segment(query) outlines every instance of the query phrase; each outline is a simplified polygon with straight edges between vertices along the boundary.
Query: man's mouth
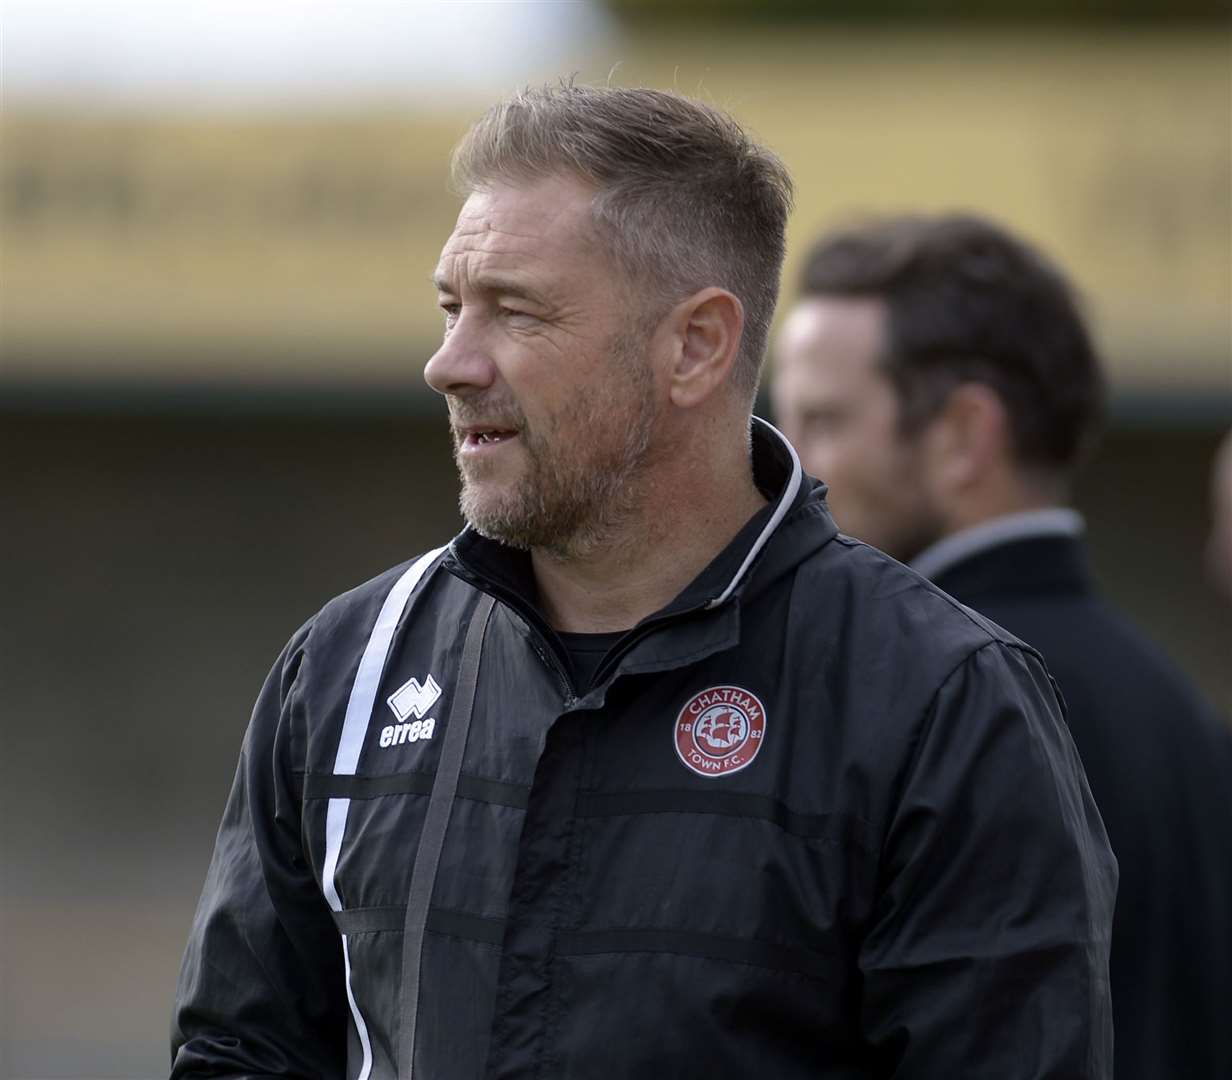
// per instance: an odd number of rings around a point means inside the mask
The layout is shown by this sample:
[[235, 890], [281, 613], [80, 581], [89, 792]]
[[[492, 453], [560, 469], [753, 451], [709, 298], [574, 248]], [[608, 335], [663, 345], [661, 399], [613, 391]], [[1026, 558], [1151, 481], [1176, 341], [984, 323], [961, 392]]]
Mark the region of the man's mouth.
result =
[[471, 426], [460, 429], [462, 448], [472, 450], [501, 443], [517, 437], [519, 433], [516, 429], [503, 427]]

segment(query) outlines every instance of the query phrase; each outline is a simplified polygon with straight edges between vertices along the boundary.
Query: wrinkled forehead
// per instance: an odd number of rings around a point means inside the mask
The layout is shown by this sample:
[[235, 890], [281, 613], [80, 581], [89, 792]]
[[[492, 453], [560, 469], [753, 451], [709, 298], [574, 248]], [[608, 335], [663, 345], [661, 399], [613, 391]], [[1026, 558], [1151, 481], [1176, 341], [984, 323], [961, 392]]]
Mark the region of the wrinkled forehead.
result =
[[597, 257], [602, 251], [591, 210], [596, 189], [572, 177], [550, 176], [524, 182], [494, 181], [471, 192], [460, 211], [454, 228], [442, 251], [442, 262], [465, 255], [483, 255], [489, 259], [514, 258], [536, 262], [561, 260], [572, 261]]

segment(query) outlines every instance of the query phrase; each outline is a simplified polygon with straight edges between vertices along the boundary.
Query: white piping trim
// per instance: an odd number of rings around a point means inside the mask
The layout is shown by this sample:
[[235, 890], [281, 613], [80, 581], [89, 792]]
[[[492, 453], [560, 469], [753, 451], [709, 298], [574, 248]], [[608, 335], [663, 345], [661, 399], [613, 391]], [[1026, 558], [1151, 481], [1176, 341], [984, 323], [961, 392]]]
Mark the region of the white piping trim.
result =
[[[334, 775], [354, 775], [370, 721], [380, 680], [398, 623], [412, 593], [430, 566], [445, 549], [439, 548], [420, 557], [395, 583], [383, 603], [360, 661], [349, 698], [334, 766]], [[325, 855], [322, 872], [322, 888], [330, 908], [337, 913], [343, 909], [335, 878], [345, 830], [350, 800], [346, 798], [330, 798], [327, 806]], [[356, 1080], [368, 1080], [372, 1065], [371, 1045], [366, 1025], [353, 994], [349, 950], [346, 936], [342, 935], [347, 999], [363, 1051], [363, 1061]]]
[[788, 512], [801, 487], [803, 472], [799, 458], [789, 441], [775, 427], [759, 417], [753, 415], [752, 420], [763, 427], [781, 442], [788, 452], [792, 462], [792, 473], [770, 519], [754, 543], [724, 591], [717, 597], [708, 602], [707, 608], [714, 608], [725, 602], [735, 589], [754, 560]]
[[323, 892], [332, 911], [339, 913], [342, 909], [342, 904], [336, 888], [335, 875], [347, 818], [350, 800], [345, 798], [330, 798], [327, 805], [325, 858], [322, 873]]
[[399, 620], [410, 596], [429, 566], [445, 549], [439, 548], [424, 555], [408, 568], [391, 589], [382, 606], [359, 664], [349, 699], [333, 771], [335, 775], [351, 775], [355, 773], [387, 655]]
[[363, 1056], [361, 1067], [355, 1080], [369, 1080], [373, 1060], [370, 1039], [366, 1025], [356, 1003], [351, 986], [351, 970], [347, 937], [343, 935], [342, 940], [344, 959], [346, 992], [349, 1005], [355, 1022]]

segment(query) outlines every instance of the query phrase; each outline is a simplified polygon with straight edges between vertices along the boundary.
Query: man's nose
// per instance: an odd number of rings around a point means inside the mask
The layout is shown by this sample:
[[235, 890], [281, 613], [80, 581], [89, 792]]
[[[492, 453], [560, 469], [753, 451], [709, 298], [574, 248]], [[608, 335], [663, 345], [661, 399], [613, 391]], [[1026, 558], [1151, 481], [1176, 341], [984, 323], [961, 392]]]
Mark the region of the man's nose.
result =
[[460, 395], [488, 389], [495, 381], [495, 368], [488, 353], [482, 346], [481, 337], [463, 317], [448, 333], [441, 345], [425, 366], [424, 377], [429, 386], [441, 394]]

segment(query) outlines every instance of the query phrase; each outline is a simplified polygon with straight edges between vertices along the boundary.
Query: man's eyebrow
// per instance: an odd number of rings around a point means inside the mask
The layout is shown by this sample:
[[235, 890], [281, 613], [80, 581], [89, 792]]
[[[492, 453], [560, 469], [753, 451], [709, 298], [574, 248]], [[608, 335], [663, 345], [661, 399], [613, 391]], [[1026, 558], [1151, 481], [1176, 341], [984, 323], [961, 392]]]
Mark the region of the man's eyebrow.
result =
[[[542, 304], [546, 302], [540, 293], [524, 282], [498, 273], [480, 275], [475, 283], [480, 290], [488, 292], [514, 296]], [[434, 287], [440, 292], [453, 294], [454, 290], [452, 283], [443, 275], [437, 272], [430, 277]]]

